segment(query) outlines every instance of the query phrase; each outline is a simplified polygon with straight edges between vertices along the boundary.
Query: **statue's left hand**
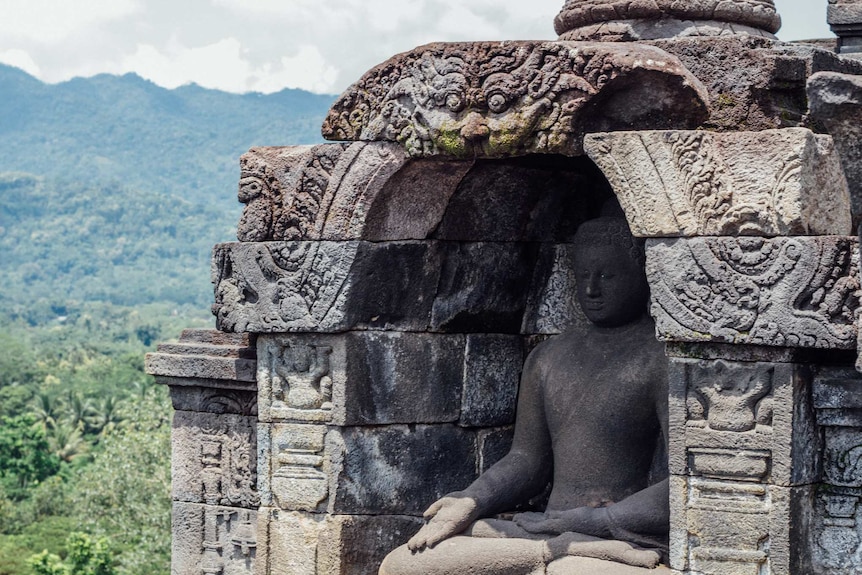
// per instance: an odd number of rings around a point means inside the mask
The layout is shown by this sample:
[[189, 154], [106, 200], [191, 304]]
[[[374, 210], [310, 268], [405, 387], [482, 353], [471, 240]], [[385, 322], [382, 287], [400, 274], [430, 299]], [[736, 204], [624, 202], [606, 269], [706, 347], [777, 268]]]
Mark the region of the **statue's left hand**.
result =
[[435, 502], [425, 511], [424, 516], [427, 522], [408, 542], [407, 545], [411, 552], [418, 552], [428, 547], [432, 547], [441, 541], [463, 531], [474, 521], [478, 518], [479, 512], [476, 500], [470, 497], [465, 497], [460, 492], [448, 495]]
[[513, 517], [513, 521], [528, 532], [557, 535], [568, 532], [574, 532], [603, 537], [609, 535], [609, 520], [605, 508], [580, 507], [561, 511], [551, 511], [544, 513], [533, 512], [517, 514]]

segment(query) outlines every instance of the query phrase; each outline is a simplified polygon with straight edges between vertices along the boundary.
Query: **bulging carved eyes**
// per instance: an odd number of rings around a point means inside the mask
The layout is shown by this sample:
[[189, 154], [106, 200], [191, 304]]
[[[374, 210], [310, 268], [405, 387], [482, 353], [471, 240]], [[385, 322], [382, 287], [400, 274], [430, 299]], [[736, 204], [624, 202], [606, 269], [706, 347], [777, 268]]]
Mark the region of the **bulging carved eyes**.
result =
[[488, 107], [492, 112], [496, 113], [500, 113], [505, 111], [508, 107], [508, 101], [505, 95], [499, 92], [496, 92], [488, 95], [487, 100]]
[[462, 95], [455, 93], [449, 93], [446, 98], [446, 105], [449, 110], [453, 112], [457, 112], [461, 111], [464, 107], [464, 101]]
[[240, 180], [238, 195], [240, 202], [247, 202], [261, 195], [264, 191], [264, 184], [256, 177], [245, 177]]

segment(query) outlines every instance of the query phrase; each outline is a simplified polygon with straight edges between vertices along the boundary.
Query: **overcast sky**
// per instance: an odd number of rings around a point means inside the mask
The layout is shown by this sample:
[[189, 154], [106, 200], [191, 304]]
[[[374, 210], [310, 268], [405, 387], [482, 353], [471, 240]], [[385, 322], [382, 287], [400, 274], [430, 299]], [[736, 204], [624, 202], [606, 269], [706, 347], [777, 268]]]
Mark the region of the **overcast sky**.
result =
[[[234, 92], [274, 92], [290, 86], [320, 93], [339, 93], [368, 69], [392, 55], [432, 41], [526, 39], [554, 39], [553, 20], [564, 0], [0, 0], [0, 62], [17, 66], [47, 82], [60, 82], [72, 77], [133, 72], [169, 89], [192, 81], [202, 86]], [[831, 37], [825, 16], [827, 0], [775, 0], [785, 24], [778, 35], [783, 40]]]

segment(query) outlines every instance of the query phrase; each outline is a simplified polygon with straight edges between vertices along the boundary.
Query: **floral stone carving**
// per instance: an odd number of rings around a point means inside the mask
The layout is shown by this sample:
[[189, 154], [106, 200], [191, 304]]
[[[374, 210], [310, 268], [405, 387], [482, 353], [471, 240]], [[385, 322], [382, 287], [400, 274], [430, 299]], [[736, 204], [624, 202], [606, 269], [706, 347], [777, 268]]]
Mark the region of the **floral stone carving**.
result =
[[652, 295], [651, 311], [656, 322], [659, 338], [666, 341], [710, 341], [740, 344], [838, 349], [853, 349], [856, 344], [855, 314], [859, 304], [858, 245], [855, 238], [830, 236], [782, 238], [700, 238], [669, 240], [647, 240], [647, 269]]
[[676, 57], [652, 46], [554, 42], [516, 42], [434, 43], [397, 56], [369, 71], [336, 101], [322, 127], [325, 139], [399, 142], [411, 156], [500, 157], [533, 153], [581, 154], [581, 137], [586, 132], [697, 126], [708, 117], [706, 90]]
[[564, 7], [555, 19], [555, 31], [564, 39], [576, 37], [579, 28], [630, 20], [650, 20], [711, 21], [754, 28], [773, 33], [777, 32], [781, 25], [781, 19], [775, 8], [773, 0], [644, 0], [640, 1], [624, 0], [566, 0]]
[[850, 195], [831, 136], [817, 135], [803, 127], [757, 132], [715, 133], [697, 131], [619, 132], [587, 135], [584, 146], [587, 152], [608, 178], [625, 212], [635, 235], [645, 237], [712, 235], [845, 235], [851, 231]]

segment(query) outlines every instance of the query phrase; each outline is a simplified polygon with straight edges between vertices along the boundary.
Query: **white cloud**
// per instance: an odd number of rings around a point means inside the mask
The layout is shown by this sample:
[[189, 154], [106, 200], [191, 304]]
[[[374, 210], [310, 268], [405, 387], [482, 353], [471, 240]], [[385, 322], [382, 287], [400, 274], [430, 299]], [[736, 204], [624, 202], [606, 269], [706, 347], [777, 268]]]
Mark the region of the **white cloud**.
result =
[[316, 46], [308, 45], [302, 45], [295, 56], [281, 58], [281, 69], [277, 72], [273, 71], [271, 66], [267, 65], [255, 73], [253, 78], [249, 82], [250, 89], [265, 93], [275, 92], [285, 88], [297, 88], [320, 93], [331, 93], [338, 90], [335, 83], [338, 76], [338, 69], [328, 63]]
[[136, 0], [25, 0], [0, 0], [0, 38], [10, 38], [20, 40], [30, 40], [46, 44], [56, 44], [72, 36], [84, 34], [88, 28], [131, 15], [139, 11], [140, 7]]
[[33, 76], [38, 76], [40, 72], [39, 67], [27, 51], [16, 49], [10, 49], [0, 53], [0, 62], [12, 66], [19, 68], [24, 71]]
[[124, 72], [133, 72], [164, 87], [173, 88], [190, 83], [195, 83], [204, 87], [234, 92], [245, 92], [245, 83], [249, 73], [249, 63], [243, 59], [240, 42], [235, 38], [226, 38], [209, 45], [190, 48], [184, 46], [173, 40], [166, 49], [161, 50], [153, 45], [139, 44], [135, 53], [123, 59], [121, 67]]
[[309, 45], [301, 46], [294, 56], [281, 58], [279, 67], [267, 62], [257, 67], [252, 65], [238, 39], [230, 37], [205, 46], [191, 48], [183, 46], [174, 39], [164, 50], [148, 44], [139, 45], [135, 53], [124, 59], [121, 65], [122, 72], [133, 72], [164, 87], [173, 88], [186, 84], [195, 83], [203, 87], [233, 92], [245, 92], [252, 91], [270, 93], [286, 88], [297, 88], [317, 92], [332, 92], [338, 72], [333, 66], [329, 65], [316, 47]]

